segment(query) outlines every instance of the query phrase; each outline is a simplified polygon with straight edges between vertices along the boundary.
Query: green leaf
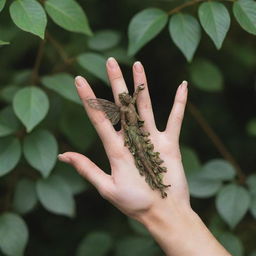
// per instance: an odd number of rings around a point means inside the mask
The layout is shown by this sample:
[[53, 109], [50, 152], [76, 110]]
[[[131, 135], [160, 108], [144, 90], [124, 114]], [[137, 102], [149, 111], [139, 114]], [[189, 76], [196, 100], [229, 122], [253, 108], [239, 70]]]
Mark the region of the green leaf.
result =
[[234, 167], [228, 162], [222, 159], [214, 159], [210, 161], [209, 161], [203, 166], [202, 171], [202, 177], [212, 180], [221, 181], [231, 180], [234, 179], [236, 173]]
[[38, 88], [34, 87], [30, 86], [32, 87], [26, 87], [19, 90], [15, 95], [13, 101], [13, 105], [14, 111], [17, 116], [25, 126], [28, 133], [29, 132], [30, 132], [37, 124], [43, 120], [47, 113], [49, 109], [49, 101], [47, 96], [44, 91]]
[[168, 20], [168, 16], [167, 13], [159, 9], [155, 8], [149, 8], [143, 10], [135, 15], [131, 20], [128, 29], [128, 36], [129, 40], [128, 55], [133, 55], [138, 52], [141, 48], [151, 40], [157, 35], [160, 33], [160, 32], [165, 26]]
[[248, 255], [250, 256], [256, 256], [256, 250], [255, 250]]
[[198, 157], [196, 153], [192, 148], [183, 146], [181, 148], [182, 161], [185, 171], [187, 174], [191, 174], [197, 172], [201, 169], [201, 164]]
[[93, 35], [89, 26], [87, 17], [84, 11], [81, 7], [76, 1], [70, 0], [61, 1], [57, 0], [47, 0], [45, 3], [45, 7], [47, 12], [54, 22], [61, 27], [69, 31], [74, 32], [82, 33], [86, 35]]
[[108, 79], [106, 71], [106, 58], [103, 56], [99, 54], [88, 52], [78, 56], [77, 60], [78, 62], [81, 66], [92, 74], [99, 79], [108, 84]]
[[114, 47], [120, 42], [121, 37], [119, 32], [118, 31], [110, 30], [102, 30], [96, 32], [93, 37], [90, 37], [87, 42], [89, 48], [93, 50], [103, 51]]
[[254, 217], [256, 220], [256, 195], [252, 195], [252, 197], [250, 205], [250, 211], [251, 213]]
[[10, 14], [13, 21], [19, 28], [27, 32], [29, 32], [38, 36], [43, 39], [44, 39], [44, 35], [47, 22], [47, 18], [45, 12], [43, 8], [37, 1], [33, 0], [15, 0], [10, 6]]
[[229, 13], [227, 9], [222, 3], [214, 2], [205, 2], [200, 5], [199, 10], [199, 17], [203, 28], [213, 41], [217, 49], [220, 49], [228, 31], [230, 26], [230, 17]]
[[218, 67], [209, 61], [205, 59], [196, 59], [191, 65], [189, 69], [190, 76], [192, 81], [193, 85], [200, 89], [210, 92], [217, 92], [222, 90], [223, 86], [223, 77], [221, 72]]
[[76, 256], [100, 256], [104, 256], [108, 255], [108, 253], [112, 246], [112, 240], [111, 236], [107, 233], [102, 231], [97, 231], [89, 234], [84, 237], [82, 241], [81, 241], [77, 250]]
[[24, 251], [28, 241], [28, 229], [25, 222], [24, 221], [21, 217], [15, 214], [11, 213], [5, 213], [1, 215], [0, 216], [0, 247], [3, 253], [7, 255], [15, 256], [19, 256], [24, 255]]
[[79, 175], [77, 171], [71, 166], [64, 163], [58, 162], [57, 167], [56, 165], [56, 170], [54, 173], [55, 175], [60, 177], [69, 185], [71, 190], [74, 195], [81, 193], [89, 187], [89, 185], [81, 175]]
[[76, 105], [70, 105], [65, 111], [64, 110], [60, 120], [60, 129], [61, 131], [67, 138], [73, 146], [82, 151], [84, 151], [88, 149], [92, 144], [96, 137], [96, 133], [94, 128], [91, 123], [83, 108]]
[[175, 44], [182, 52], [186, 58], [188, 62], [192, 61], [195, 52], [199, 44], [201, 37], [201, 29], [199, 24], [197, 20], [192, 16], [187, 14], [177, 13], [179, 14], [174, 14], [171, 18], [169, 24], [169, 30], [171, 37]]
[[0, 177], [6, 174], [12, 170], [18, 163], [20, 159], [21, 155], [21, 147], [20, 143], [18, 139], [14, 137], [6, 137], [0, 139]]
[[189, 189], [191, 196], [198, 198], [206, 198], [210, 197], [214, 195], [221, 189], [222, 183], [221, 181], [217, 180], [213, 180], [205, 178], [202, 174], [204, 173], [202, 172], [198, 172], [188, 176], [188, 181]]
[[0, 94], [1, 100], [2, 98], [5, 102], [9, 103], [12, 103], [15, 93], [20, 89], [20, 87], [15, 85], [9, 85], [5, 86], [5, 87], [1, 89]]
[[76, 103], [81, 104], [82, 104], [80, 99], [77, 93], [74, 83], [74, 79], [70, 74], [64, 73], [60, 73], [50, 76], [46, 76], [42, 77], [42, 81], [43, 85], [52, 90], [56, 92], [63, 97]]
[[216, 206], [218, 211], [220, 215], [227, 224], [232, 228], [234, 228], [244, 216], [249, 208], [250, 202], [250, 196], [247, 190], [244, 188], [238, 185], [234, 184], [229, 184], [222, 188], [218, 194], [216, 198]]
[[35, 186], [35, 182], [31, 180], [24, 178], [20, 180], [19, 181], [15, 188], [13, 199], [13, 208], [17, 213], [21, 214], [25, 214], [32, 210], [35, 206], [37, 202], [37, 198]]
[[231, 256], [243, 256], [243, 252], [244, 250], [243, 245], [240, 239], [236, 236], [231, 233], [227, 232], [220, 234], [218, 238], [220, 242], [227, 250], [228, 251], [233, 255]]
[[235, 1], [233, 5], [233, 12], [236, 19], [243, 29], [252, 34], [256, 35], [256, 2], [251, 0], [237, 0], [239, 1]]
[[0, 40], [0, 46], [3, 45], [7, 45], [11, 43], [9, 42]]
[[134, 57], [130, 56], [127, 55], [127, 53], [126, 49], [119, 47], [117, 48], [111, 49], [104, 52], [104, 55], [107, 57], [111, 56], [115, 58], [118, 62], [119, 63], [126, 65], [131, 66], [135, 61]]
[[256, 174], [253, 174], [251, 175], [247, 178], [246, 183], [248, 187], [251, 194], [256, 196]]
[[0, 13], [2, 11], [5, 5], [6, 1], [7, 0], [0, 0]]
[[17, 131], [21, 126], [19, 121], [15, 115], [11, 106], [9, 106], [5, 108], [0, 112], [0, 137], [6, 136], [11, 134]]
[[25, 137], [23, 146], [24, 154], [25, 157], [29, 164], [37, 170], [44, 176], [42, 177], [47, 177], [50, 173], [56, 163], [58, 150], [58, 146], [57, 142], [55, 138], [49, 131], [45, 130], [37, 130], [29, 134]]
[[246, 129], [248, 134], [252, 136], [256, 136], [256, 118], [251, 119], [248, 123], [247, 122]]
[[117, 244], [116, 249], [116, 256], [139, 256], [143, 255], [152, 256], [159, 255], [159, 250], [157, 246], [155, 244], [153, 239], [149, 237], [128, 237], [124, 238]]
[[139, 222], [133, 219], [128, 217], [128, 221], [131, 227], [137, 234], [145, 236], [150, 236], [150, 234], [148, 230], [146, 229], [144, 225], [143, 225]]
[[53, 175], [45, 179], [41, 179], [37, 181], [36, 187], [37, 193], [39, 200], [44, 207], [49, 211], [56, 214], [63, 215], [70, 217], [73, 217], [75, 214], [75, 202], [71, 192], [70, 187], [62, 178], [54, 175]]

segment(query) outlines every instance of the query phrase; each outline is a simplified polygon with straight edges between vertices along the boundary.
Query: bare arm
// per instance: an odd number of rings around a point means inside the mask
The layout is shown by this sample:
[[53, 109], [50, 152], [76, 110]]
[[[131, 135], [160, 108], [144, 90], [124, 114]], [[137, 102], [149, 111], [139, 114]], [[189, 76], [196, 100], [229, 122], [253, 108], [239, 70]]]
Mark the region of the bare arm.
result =
[[[144, 84], [145, 89], [137, 95], [137, 105], [140, 117], [145, 121], [144, 127], [150, 134], [150, 138], [154, 145], [156, 151], [159, 151], [164, 162], [168, 170], [164, 175], [164, 184], [173, 184], [167, 191], [169, 197], [162, 199], [157, 192], [150, 189], [150, 188], [138, 171], [134, 163], [134, 160], [128, 149], [124, 146], [123, 135], [123, 130], [116, 132], [110, 122], [105, 117], [101, 111], [94, 110], [87, 105], [87, 99], [94, 98], [95, 96], [87, 81], [81, 77], [76, 77], [76, 84], [79, 96], [83, 102], [86, 111], [101, 138], [110, 162], [111, 168], [111, 176], [105, 173], [98, 166], [85, 156], [74, 152], [67, 152], [59, 156], [59, 159], [72, 165], [76, 168], [78, 172], [94, 185], [101, 195], [125, 214], [143, 223], [168, 256], [231, 256], [209, 231], [199, 217], [192, 209], [190, 205], [188, 188], [181, 159], [179, 147], [179, 137], [188, 91], [186, 82], [184, 82], [178, 87], [173, 106], [168, 121], [165, 132], [159, 132], [156, 128], [149, 95], [146, 78], [143, 67], [140, 63], [134, 63], [133, 70], [135, 89], [138, 93], [138, 85]], [[118, 94], [127, 90], [121, 71], [116, 61], [111, 57], [107, 63], [107, 70], [116, 103], [118, 104]]]

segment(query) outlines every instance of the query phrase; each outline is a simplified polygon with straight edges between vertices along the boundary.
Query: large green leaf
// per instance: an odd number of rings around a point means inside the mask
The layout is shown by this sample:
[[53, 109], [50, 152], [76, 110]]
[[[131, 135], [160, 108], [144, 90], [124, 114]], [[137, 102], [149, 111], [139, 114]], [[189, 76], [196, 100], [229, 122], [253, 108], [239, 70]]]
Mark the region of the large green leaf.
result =
[[19, 28], [23, 30], [34, 34], [37, 35], [43, 39], [44, 39], [44, 35], [47, 22], [47, 18], [44, 10], [40, 4], [37, 1], [33, 0], [16, 0], [11, 4], [10, 9], [10, 14], [13, 21]]
[[230, 24], [230, 16], [228, 11], [226, 7], [221, 3], [210, 1], [212, 2], [206, 2], [201, 4], [199, 8], [199, 15], [200, 21], [204, 29], [209, 36], [210, 36], [214, 43], [217, 48], [218, 49], [222, 48], [221, 47], [228, 30], [229, 30]]
[[24, 154], [25, 157], [29, 164], [37, 170], [44, 176], [42, 177], [47, 177], [50, 173], [56, 163], [58, 150], [58, 146], [57, 142], [55, 138], [49, 131], [45, 130], [37, 130], [29, 134], [25, 137], [23, 146]]
[[103, 51], [114, 47], [115, 46], [119, 43], [121, 38], [120, 33], [117, 32], [119, 31], [111, 30], [100, 30], [95, 33], [94, 36], [89, 38], [87, 42], [89, 48], [93, 50]]
[[6, 1], [7, 0], [0, 0], [0, 13], [2, 11], [5, 5]]
[[6, 137], [0, 139], [0, 177], [6, 174], [12, 170], [16, 166], [20, 159], [21, 155], [21, 148], [20, 143], [18, 139], [14, 137]]
[[36, 187], [37, 193], [39, 200], [41, 203], [47, 210], [56, 214], [63, 215], [70, 217], [73, 217], [75, 214], [75, 202], [70, 188], [68, 184], [60, 177], [53, 175], [45, 179], [41, 179], [37, 181]]
[[223, 86], [223, 77], [221, 72], [218, 67], [209, 61], [205, 59], [196, 59], [191, 65], [189, 69], [189, 71], [191, 79], [193, 85], [205, 91], [212, 92], [217, 92], [222, 90]]
[[3, 45], [7, 45], [11, 43], [9, 42], [0, 40], [0, 46]]
[[256, 220], [256, 195], [252, 195], [252, 197], [250, 205], [250, 211], [251, 213], [254, 217]]
[[191, 174], [197, 172], [201, 169], [201, 164], [198, 157], [196, 153], [192, 148], [184, 146], [181, 146], [182, 164], [183, 162], [184, 169], [187, 174]]
[[256, 174], [254, 174], [250, 175], [246, 180], [246, 183], [248, 187], [251, 194], [256, 196]]
[[89, 186], [89, 185], [81, 175], [79, 175], [77, 171], [71, 166], [61, 162], [58, 162], [55, 169], [54, 174], [60, 177], [69, 185], [71, 190], [73, 194], [78, 194], [82, 192], [88, 188]]
[[139, 237], [133, 236], [135, 237], [128, 237], [124, 238], [117, 244], [116, 251], [116, 256], [138, 256], [145, 255], [150, 256], [161, 255], [161, 252], [159, 255], [159, 250], [155, 243], [153, 239], [149, 237]]
[[5, 213], [1, 215], [0, 216], [0, 247], [2, 251], [3, 252], [7, 255], [14, 256], [19, 256], [24, 255], [24, 251], [28, 241], [28, 229], [23, 219], [17, 215], [12, 213]]
[[73, 104], [73, 105], [68, 106], [62, 114], [61, 116], [60, 123], [60, 128], [61, 132], [65, 135], [70, 143], [75, 147], [80, 150], [84, 151], [88, 149], [92, 144], [96, 137], [96, 133], [94, 128], [91, 123], [83, 108], [79, 106]]
[[15, 115], [11, 106], [9, 106], [5, 108], [0, 112], [0, 137], [6, 136], [11, 134], [17, 131], [20, 127], [21, 126], [19, 121]]
[[235, 16], [236, 19], [243, 29], [252, 34], [256, 35], [256, 2], [251, 0], [237, 0], [239, 1], [235, 1], [233, 5], [233, 12]]
[[244, 255], [243, 252], [244, 251], [242, 242], [241, 241], [238, 237], [231, 233], [227, 232], [220, 234], [218, 237], [219, 240], [222, 244], [227, 250], [228, 251], [233, 255], [231, 256], [242, 256]]
[[77, 251], [76, 256], [102, 256], [106, 256], [111, 248], [112, 244], [112, 240], [111, 236], [107, 233], [102, 231], [97, 231], [86, 235], [80, 243]]
[[247, 133], [252, 136], [256, 136], [256, 118], [252, 118], [247, 124], [246, 127]]
[[47, 12], [56, 24], [69, 31], [82, 33], [87, 35], [91, 35], [92, 33], [88, 23], [88, 21], [85, 13], [81, 7], [76, 1], [72, 0], [58, 1], [60, 0], [47, 0], [45, 3], [45, 7]]
[[15, 85], [10, 84], [12, 85], [8, 85], [1, 89], [0, 94], [1, 99], [5, 100], [4, 101], [8, 103], [12, 103], [14, 96], [16, 93], [20, 88], [19, 86]]
[[205, 178], [202, 174], [204, 173], [202, 172], [197, 172], [190, 175], [188, 177], [188, 181], [189, 189], [191, 196], [198, 198], [206, 198], [210, 197], [214, 195], [221, 189], [222, 183], [220, 180], [213, 180]]
[[78, 56], [77, 60], [80, 65], [85, 69], [98, 78], [104, 82], [108, 84], [109, 83], [106, 71], [106, 57], [103, 56], [99, 54], [90, 52], [88, 52]]
[[19, 90], [15, 95], [13, 101], [13, 105], [14, 111], [17, 116], [25, 126], [28, 133], [29, 132], [39, 123], [39, 122], [43, 120], [47, 113], [49, 109], [49, 101], [47, 96], [44, 91], [38, 88], [34, 87], [30, 86], [32, 87], [26, 87]]
[[155, 8], [148, 8], [136, 14], [131, 20], [128, 29], [128, 34], [129, 42], [128, 53], [129, 55], [133, 55], [137, 52], [147, 43], [152, 39], [158, 34], [159, 34], [166, 24], [168, 19], [168, 15], [163, 11], [159, 9]]
[[211, 180], [224, 181], [228, 180], [232, 180], [235, 176], [236, 173], [234, 167], [228, 162], [222, 159], [214, 159], [209, 161], [203, 166], [202, 170], [202, 174], [201, 176]]
[[46, 76], [42, 77], [42, 83], [48, 88], [56, 92], [60, 95], [67, 99], [79, 104], [81, 104], [81, 101], [77, 93], [74, 83], [74, 79], [70, 74], [64, 73], [60, 73], [50, 76]]
[[22, 178], [17, 184], [15, 188], [13, 199], [13, 209], [17, 212], [21, 214], [24, 214], [32, 210], [35, 206], [37, 202], [37, 197], [35, 187], [35, 182], [26, 178]]
[[193, 59], [194, 54], [199, 44], [201, 37], [201, 29], [199, 24], [197, 20], [192, 16], [187, 14], [177, 13], [179, 14], [174, 14], [171, 18], [169, 24], [169, 30], [171, 37], [175, 44], [182, 52], [186, 58], [189, 62]]
[[247, 190], [244, 188], [238, 185], [234, 184], [229, 184], [222, 188], [218, 194], [216, 198], [216, 206], [218, 211], [220, 215], [227, 224], [233, 229], [244, 216], [249, 208], [250, 202], [250, 196]]

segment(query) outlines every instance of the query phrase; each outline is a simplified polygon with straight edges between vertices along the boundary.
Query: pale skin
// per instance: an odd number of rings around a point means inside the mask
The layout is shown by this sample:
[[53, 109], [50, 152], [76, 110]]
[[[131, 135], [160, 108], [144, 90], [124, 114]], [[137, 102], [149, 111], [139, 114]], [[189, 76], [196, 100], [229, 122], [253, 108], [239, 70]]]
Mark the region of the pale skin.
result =
[[[136, 62], [133, 67], [134, 88], [144, 83], [145, 89], [139, 93], [137, 100], [138, 111], [141, 119], [145, 121], [144, 127], [150, 134], [150, 138], [155, 148], [160, 154], [168, 171], [164, 176], [163, 182], [172, 186], [166, 190], [168, 194], [167, 198], [162, 199], [157, 190], [153, 191], [145, 181], [135, 166], [133, 157], [124, 143], [122, 130], [116, 131], [110, 122], [101, 111], [93, 109], [88, 105], [87, 100], [96, 97], [87, 81], [81, 76], [76, 77], [75, 82], [78, 94], [90, 119], [102, 141], [111, 166], [111, 174], [107, 174], [94, 163], [84, 155], [74, 152], [66, 152], [58, 156], [59, 160], [71, 164], [86, 179], [93, 184], [100, 194], [126, 215], [142, 223], [149, 231], [166, 255], [171, 256], [231, 256], [214, 237], [207, 228], [200, 218], [193, 210], [190, 205], [189, 194], [187, 183], [183, 168], [179, 145], [179, 137], [187, 99], [188, 90], [186, 80], [178, 87], [172, 109], [170, 113], [165, 131], [158, 131], [155, 124], [144, 68], [140, 62]], [[116, 104], [119, 105], [118, 93], [128, 91], [119, 66], [114, 58], [109, 58], [106, 64], [107, 71]]]

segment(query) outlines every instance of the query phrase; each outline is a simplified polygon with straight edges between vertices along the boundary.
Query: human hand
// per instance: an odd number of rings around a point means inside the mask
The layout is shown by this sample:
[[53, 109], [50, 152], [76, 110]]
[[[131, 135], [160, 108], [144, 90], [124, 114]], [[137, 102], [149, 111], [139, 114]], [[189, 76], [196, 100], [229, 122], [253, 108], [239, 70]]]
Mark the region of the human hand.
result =
[[[163, 166], [167, 167], [167, 173], [164, 173], [163, 183], [172, 185], [166, 191], [168, 194], [168, 198], [162, 199], [158, 190], [153, 191], [145, 181], [145, 177], [140, 175], [138, 170], [135, 165], [133, 157], [129, 151], [124, 145], [123, 130], [116, 132], [112, 125], [102, 112], [91, 108], [88, 104], [87, 100], [95, 97], [94, 93], [86, 80], [80, 76], [76, 78], [75, 82], [78, 93], [84, 105], [86, 111], [92, 123], [96, 129], [102, 141], [110, 163], [111, 169], [111, 175], [107, 174], [94, 163], [84, 155], [73, 152], [67, 152], [59, 156], [59, 160], [66, 162], [74, 166], [78, 172], [94, 185], [101, 195], [127, 215], [139, 220], [144, 214], [157, 209], [171, 209], [178, 205], [187, 209], [190, 208], [188, 188], [181, 160], [181, 156], [179, 146], [179, 136], [187, 98], [187, 82], [184, 81], [178, 88], [174, 102], [165, 131], [161, 132], [157, 130], [154, 119], [145, 73], [141, 62], [136, 62], [133, 66], [133, 73], [135, 90], [139, 85], [143, 84], [145, 88], [139, 94], [137, 100], [137, 105], [139, 114], [144, 123], [145, 130], [150, 132], [150, 138], [154, 146], [155, 151], [160, 152], [160, 158], [164, 160]], [[106, 67], [116, 104], [120, 106], [118, 94], [124, 92], [128, 92], [126, 85], [119, 66], [115, 59], [109, 57]]]

